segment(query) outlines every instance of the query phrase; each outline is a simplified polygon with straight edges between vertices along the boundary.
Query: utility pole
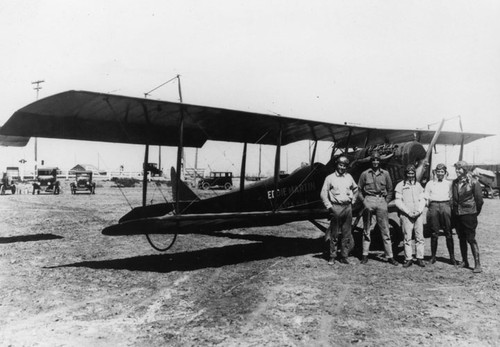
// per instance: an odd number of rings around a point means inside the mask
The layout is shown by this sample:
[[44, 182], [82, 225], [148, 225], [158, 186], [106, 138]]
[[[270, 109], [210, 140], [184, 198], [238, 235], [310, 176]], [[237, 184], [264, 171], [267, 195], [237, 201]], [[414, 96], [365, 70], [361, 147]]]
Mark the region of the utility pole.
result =
[[[37, 154], [37, 137], [35, 137], [34, 140], [34, 163], [35, 161], [34, 170], [34, 176], [33, 178], [35, 179], [37, 175], [37, 165], [38, 161]], [[39, 98], [39, 90], [43, 88], [40, 85], [40, 84], [46, 82], [43, 80], [38, 80], [31, 83], [33, 85], [37, 85], [32, 89], [36, 90], [36, 98], [37, 102]]]

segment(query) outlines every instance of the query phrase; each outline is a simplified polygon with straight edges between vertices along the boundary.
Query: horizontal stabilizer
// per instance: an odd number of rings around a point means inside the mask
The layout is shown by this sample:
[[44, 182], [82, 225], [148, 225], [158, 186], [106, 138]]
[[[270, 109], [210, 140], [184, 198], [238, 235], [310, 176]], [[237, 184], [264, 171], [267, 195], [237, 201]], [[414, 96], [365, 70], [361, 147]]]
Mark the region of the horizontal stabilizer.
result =
[[157, 217], [165, 215], [172, 211], [174, 208], [173, 204], [163, 203], [161, 204], [157, 204], [145, 206], [140, 206], [135, 208], [120, 218], [119, 223], [127, 222], [131, 220], [149, 218], [153, 217]]

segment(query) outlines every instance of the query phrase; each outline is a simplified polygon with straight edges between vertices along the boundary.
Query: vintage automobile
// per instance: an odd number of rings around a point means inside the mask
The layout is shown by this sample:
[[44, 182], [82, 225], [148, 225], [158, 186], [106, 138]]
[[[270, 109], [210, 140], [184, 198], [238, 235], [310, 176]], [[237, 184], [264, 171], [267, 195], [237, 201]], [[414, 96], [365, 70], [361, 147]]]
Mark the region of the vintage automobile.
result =
[[478, 180], [481, 186], [484, 199], [485, 198], [499, 198], [500, 194], [500, 187], [497, 186], [498, 182], [497, 181], [496, 174], [492, 171], [476, 167], [472, 173]]
[[2, 179], [0, 183], [0, 193], [1, 195], [5, 195], [5, 193], [9, 191], [13, 194], [17, 193], [16, 192], [16, 186], [13, 179], [11, 175], [8, 174], [8, 172], [4, 172], [6, 173], [3, 173]]
[[158, 166], [156, 163], [147, 163], [146, 166], [146, 171], [149, 172], [151, 177], [160, 176], [162, 176], [163, 172]]
[[232, 189], [233, 185], [232, 176], [232, 172], [211, 172], [210, 176], [203, 178], [198, 181], [198, 188], [200, 189], [207, 190], [211, 188], [222, 188], [227, 190]]
[[51, 193], [55, 195], [59, 194], [61, 191], [60, 187], [60, 183], [57, 179], [57, 174], [58, 176], [59, 171], [57, 167], [47, 167], [38, 169], [38, 174], [36, 180], [33, 184], [33, 189], [32, 194], [44, 192]]
[[78, 192], [87, 192], [91, 194], [95, 194], [95, 190], [96, 184], [92, 181], [92, 177], [93, 175], [92, 171], [84, 171], [80, 172], [76, 172], [75, 175], [75, 181], [70, 184], [71, 192], [72, 194], [76, 194]]

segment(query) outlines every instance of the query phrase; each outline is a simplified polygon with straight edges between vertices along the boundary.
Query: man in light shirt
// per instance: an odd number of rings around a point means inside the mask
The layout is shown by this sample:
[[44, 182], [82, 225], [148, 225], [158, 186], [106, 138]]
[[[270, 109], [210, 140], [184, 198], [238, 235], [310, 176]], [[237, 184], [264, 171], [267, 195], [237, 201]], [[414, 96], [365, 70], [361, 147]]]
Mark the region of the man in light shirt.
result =
[[451, 229], [451, 188], [452, 182], [446, 179], [447, 173], [446, 165], [440, 163], [436, 165], [434, 172], [435, 176], [434, 180], [428, 182], [425, 189], [425, 196], [428, 208], [427, 219], [431, 232], [431, 264], [436, 263], [436, 256], [438, 244], [439, 229], [443, 230], [445, 236], [451, 265], [459, 265], [455, 259], [454, 250], [454, 243]]
[[356, 199], [358, 187], [350, 174], [346, 172], [349, 162], [348, 158], [344, 156], [340, 156], [337, 160], [337, 164], [336, 171], [326, 177], [320, 194], [324, 205], [330, 211], [330, 225], [325, 234], [325, 238], [328, 262], [330, 265], [334, 265], [337, 252], [338, 243], [341, 242], [341, 252], [340, 263], [349, 264], [348, 255], [354, 246], [354, 242], [351, 231], [352, 217], [352, 205]]
[[416, 181], [416, 169], [414, 165], [408, 165], [405, 169], [405, 179], [397, 184], [395, 190], [395, 203], [400, 211], [400, 216], [401, 224], [404, 236], [404, 247], [405, 261], [403, 267], [407, 268], [413, 264], [412, 235], [415, 232], [416, 264], [421, 267], [426, 267], [423, 261], [424, 255], [423, 215], [422, 214], [424, 210], [426, 202], [424, 196], [424, 190], [420, 183]]

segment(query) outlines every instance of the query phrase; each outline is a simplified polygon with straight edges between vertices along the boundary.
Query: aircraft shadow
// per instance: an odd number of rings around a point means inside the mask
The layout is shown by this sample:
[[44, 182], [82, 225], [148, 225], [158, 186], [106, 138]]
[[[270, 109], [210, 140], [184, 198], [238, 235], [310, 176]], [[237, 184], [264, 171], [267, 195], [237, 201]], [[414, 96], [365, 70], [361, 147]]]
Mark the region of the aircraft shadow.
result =
[[86, 267], [96, 269], [108, 269], [167, 273], [173, 271], [191, 271], [206, 268], [217, 267], [280, 257], [291, 257], [321, 252], [324, 243], [323, 238], [314, 239], [306, 238], [291, 238], [270, 236], [225, 234], [223, 235], [228, 238], [243, 239], [254, 241], [262, 241], [257, 243], [232, 245], [214, 248], [209, 248], [200, 250], [166, 254], [133, 257], [129, 258], [98, 261], [87, 261], [64, 265], [48, 267], [46, 268], [75, 267]]
[[40, 241], [44, 240], [48, 240], [59, 239], [63, 238], [62, 236], [51, 234], [35, 234], [33, 235], [24, 235], [20, 236], [4, 237], [0, 237], [0, 244], [14, 243], [19, 242]]

